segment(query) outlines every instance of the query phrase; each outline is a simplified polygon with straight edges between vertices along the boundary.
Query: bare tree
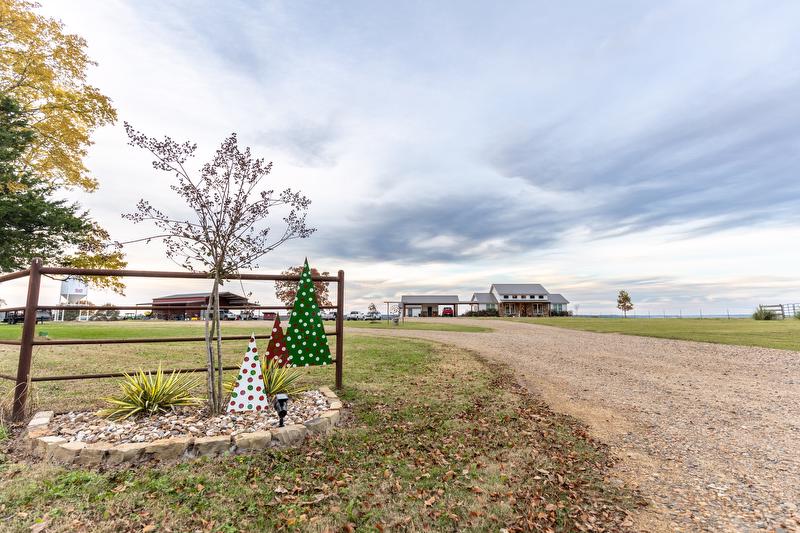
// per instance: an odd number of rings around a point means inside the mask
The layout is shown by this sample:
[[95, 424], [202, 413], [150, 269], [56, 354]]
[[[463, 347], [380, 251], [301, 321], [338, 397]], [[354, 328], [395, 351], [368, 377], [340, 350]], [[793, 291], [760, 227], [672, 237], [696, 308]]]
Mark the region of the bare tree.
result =
[[[174, 174], [178, 183], [170, 187], [191, 208], [192, 216], [185, 219], [170, 216], [152, 206], [147, 200], [140, 200], [134, 213], [123, 214], [124, 218], [136, 223], [152, 222], [158, 231], [155, 235], [121, 244], [159, 240], [165, 244], [167, 257], [190, 271], [206, 271], [213, 282], [205, 317], [205, 334], [207, 354], [209, 407], [212, 413], [221, 412], [223, 407], [223, 389], [219, 289], [226, 279], [236, 278], [240, 271], [257, 267], [259, 259], [288, 240], [309, 237], [316, 230], [306, 226], [306, 213], [310, 200], [289, 188], [280, 192], [262, 189], [262, 182], [271, 172], [272, 164], [251, 156], [250, 149], [240, 150], [235, 132], [224, 140], [212, 159], [193, 175], [183, 165], [194, 155], [197, 145], [187, 142], [180, 144], [168, 137], [161, 140], [148, 137], [125, 123], [130, 145], [148, 150], [154, 157], [153, 168]], [[273, 234], [269, 218], [276, 209], [282, 212], [283, 232]], [[216, 345], [211, 341], [216, 335]]]
[[368, 311], [371, 312], [376, 313], [377, 311], [377, 307], [374, 303], [370, 303], [368, 307]]

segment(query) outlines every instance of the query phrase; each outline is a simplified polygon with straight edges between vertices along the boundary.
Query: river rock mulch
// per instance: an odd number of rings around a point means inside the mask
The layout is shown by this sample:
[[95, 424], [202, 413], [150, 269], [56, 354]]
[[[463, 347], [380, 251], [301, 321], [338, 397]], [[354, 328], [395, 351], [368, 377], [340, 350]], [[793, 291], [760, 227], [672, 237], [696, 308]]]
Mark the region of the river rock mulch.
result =
[[[71, 441], [90, 443], [105, 442], [118, 444], [148, 442], [171, 437], [184, 436], [202, 437], [209, 436], [234, 435], [270, 429], [278, 426], [279, 418], [273, 410], [249, 413], [234, 413], [211, 417], [207, 417], [205, 409], [189, 408], [178, 408], [173, 411], [156, 416], [148, 417], [142, 416], [118, 422], [114, 422], [98, 416], [96, 412], [71, 412], [54, 416], [50, 424], [50, 435], [59, 436]], [[319, 416], [329, 408], [325, 397], [319, 390], [305, 392], [294, 397], [290, 400], [287, 414], [284, 420], [286, 425], [303, 423]]]

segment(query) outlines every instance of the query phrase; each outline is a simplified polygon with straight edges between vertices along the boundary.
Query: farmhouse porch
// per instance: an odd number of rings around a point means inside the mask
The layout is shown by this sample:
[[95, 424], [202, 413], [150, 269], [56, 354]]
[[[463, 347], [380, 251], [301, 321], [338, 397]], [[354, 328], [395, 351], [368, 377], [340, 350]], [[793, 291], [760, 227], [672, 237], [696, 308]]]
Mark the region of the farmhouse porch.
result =
[[550, 302], [502, 302], [498, 304], [499, 316], [531, 317], [550, 316]]

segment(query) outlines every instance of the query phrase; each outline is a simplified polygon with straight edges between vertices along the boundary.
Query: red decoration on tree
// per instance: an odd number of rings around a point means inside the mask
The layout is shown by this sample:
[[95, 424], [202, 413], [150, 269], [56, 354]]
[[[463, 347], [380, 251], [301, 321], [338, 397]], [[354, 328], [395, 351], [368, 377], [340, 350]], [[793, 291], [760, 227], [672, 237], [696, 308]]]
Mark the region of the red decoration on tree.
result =
[[280, 322], [279, 316], [276, 312], [276, 315], [267, 351], [267, 361], [275, 360], [279, 367], [287, 366], [288, 362], [288, 354], [286, 345], [284, 339], [284, 334]]

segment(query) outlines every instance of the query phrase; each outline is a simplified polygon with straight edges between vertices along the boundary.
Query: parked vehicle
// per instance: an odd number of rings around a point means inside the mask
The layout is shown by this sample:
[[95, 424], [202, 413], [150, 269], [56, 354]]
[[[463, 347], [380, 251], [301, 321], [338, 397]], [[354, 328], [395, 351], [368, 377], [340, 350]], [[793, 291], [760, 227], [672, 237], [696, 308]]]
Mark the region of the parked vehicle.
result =
[[[7, 312], [3, 321], [9, 324], [15, 324], [24, 322], [24, 312], [13, 311], [15, 312]], [[43, 323], [47, 321], [51, 321], [53, 318], [49, 310], [40, 310], [36, 312], [36, 323], [39, 324]]]
[[369, 311], [371, 312], [367, 312], [364, 316], [364, 320], [376, 321], [377, 320], [378, 321], [382, 319], [382, 314], [376, 311]]
[[353, 320], [364, 320], [365, 315], [361, 312], [357, 311], [351, 311], [347, 316], [346, 318], [348, 321]]
[[449, 307], [445, 307], [443, 310], [442, 315], [444, 317], [453, 317], [454, 315], [454, 313], [453, 308]]
[[[220, 310], [220, 320], [235, 320], [237, 319], [237, 315], [232, 312], [228, 310]], [[213, 309], [209, 314], [209, 318], [213, 319], [214, 315]], [[183, 319], [182, 315], [180, 319]]]
[[324, 320], [336, 320], [337, 315], [337, 311], [323, 311], [325, 312], [321, 312], [321, 318]]

